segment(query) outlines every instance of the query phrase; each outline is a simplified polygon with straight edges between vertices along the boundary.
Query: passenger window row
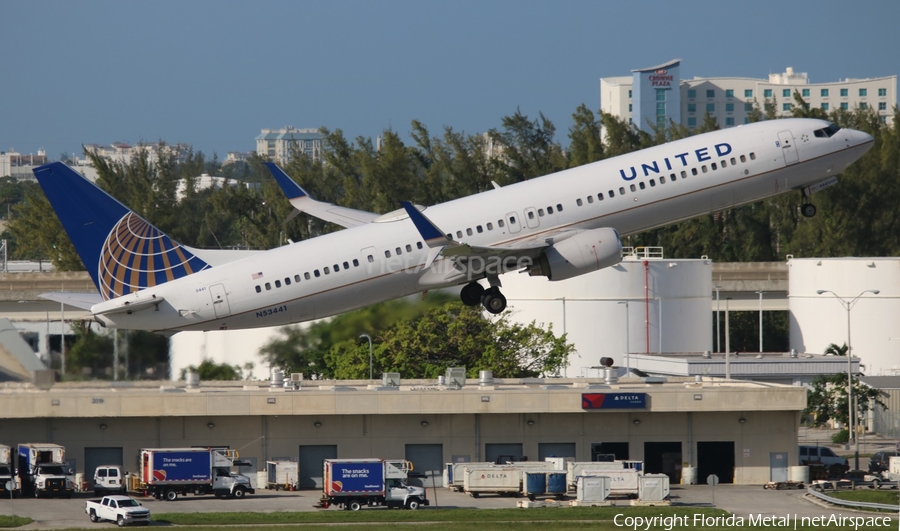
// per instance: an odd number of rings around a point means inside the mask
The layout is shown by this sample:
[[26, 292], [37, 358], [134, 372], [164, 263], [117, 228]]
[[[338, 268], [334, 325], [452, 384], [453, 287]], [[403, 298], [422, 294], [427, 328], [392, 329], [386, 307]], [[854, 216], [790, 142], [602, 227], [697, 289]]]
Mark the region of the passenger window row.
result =
[[[394, 251], [397, 256], [402, 255], [404, 248], [399, 246], [394, 249]], [[405, 251], [408, 253], [412, 252], [412, 244], [405, 244]], [[389, 258], [392, 256], [390, 248], [384, 251], [385, 258]], [[416, 242], [416, 248], [420, 250], [424, 248], [422, 242]], [[370, 254], [369, 259], [370, 263], [374, 261], [373, 257]]]
[[[312, 275], [308, 272], [303, 273], [302, 279], [311, 280], [313, 277], [318, 278], [323, 275], [329, 275], [333, 272], [337, 273], [342, 270], [347, 270], [351, 268], [351, 262], [347, 261], [340, 263], [336, 263], [331, 266], [324, 266], [321, 271], [318, 269], [313, 270]], [[301, 283], [301, 274], [295, 274], [292, 281], [292, 277], [286, 277], [282, 280], [278, 279], [274, 281], [274, 288], [279, 288], [289, 286], [293, 283]], [[255, 286], [256, 293], [261, 293], [264, 289], [267, 291], [273, 289], [273, 283], [269, 282]], [[359, 267], [360, 264], [358, 259], [352, 259], [352, 267]], [[372, 262], [372, 257], [369, 255], [369, 261]]]
[[[738, 162], [734, 156], [729, 159], [722, 159], [718, 165], [714, 162], [710, 164], [709, 168], [705, 165], [700, 166], [700, 172], [707, 173], [710, 167], [714, 171], [718, 169], [720, 165], [723, 169], [727, 167], [729, 163], [735, 167]], [[657, 186], [657, 180], [651, 177], [649, 180], [630, 184], [628, 188], [631, 192], [635, 192], [639, 189], [645, 191], [647, 182], [651, 188]], [[688, 174], [686, 170], [682, 170], [679, 174], [672, 173], [667, 177], [670, 182], [678, 181], [679, 175], [682, 180], [687, 178]], [[616, 190], [608, 190], [606, 198], [614, 198], [616, 194]], [[658, 178], [658, 184], [663, 185], [667, 182], [665, 175]], [[626, 187], [618, 187], [618, 195], [626, 195]], [[587, 196], [586, 199], [587, 204], [593, 204], [595, 200], [594, 196]], [[595, 195], [598, 202], [604, 200], [604, 195], [602, 192]], [[694, 176], [698, 175], [698, 169], [695, 167], [690, 169], [690, 174]], [[580, 198], [576, 198], [576, 205], [580, 207], [584, 205], [584, 201]], [[739, 158], [741, 163], [747, 162], [747, 156], [741, 154]], [[755, 160], [756, 156], [754, 152], [749, 153], [749, 160]]]
[[[458, 240], [462, 239], [464, 234], [468, 236], [472, 236], [476, 233], [481, 234], [485, 232], [485, 230], [490, 231], [494, 231], [494, 224], [488, 221], [485, 225], [476, 225], [474, 232], [472, 228], [465, 229], [465, 233], [462, 229], [455, 232], [456, 238]], [[502, 229], [505, 225], [504, 220], [501, 219], [497, 221], [497, 226]], [[447, 233], [446, 235], [448, 239], [454, 239], [454, 233]], [[515, 217], [510, 217], [510, 223], [515, 224]]]

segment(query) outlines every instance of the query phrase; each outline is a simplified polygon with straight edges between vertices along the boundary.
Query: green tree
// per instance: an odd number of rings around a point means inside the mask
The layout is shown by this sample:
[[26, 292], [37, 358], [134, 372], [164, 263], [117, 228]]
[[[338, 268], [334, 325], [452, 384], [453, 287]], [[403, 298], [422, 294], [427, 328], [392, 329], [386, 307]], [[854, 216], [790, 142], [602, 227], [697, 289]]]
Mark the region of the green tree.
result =
[[517, 109], [516, 114], [502, 118], [503, 132], [493, 131], [489, 133], [490, 138], [501, 147], [498, 162], [505, 177], [503, 184], [514, 183], [550, 174], [566, 168], [567, 164], [561, 148], [554, 140], [555, 126], [541, 113], [538, 119], [531, 120]]
[[569, 132], [568, 166], [573, 167], [579, 166], [600, 160], [604, 158], [604, 149], [601, 132], [601, 122], [587, 106], [582, 103], [572, 116], [573, 124]]
[[399, 372], [409, 378], [433, 378], [443, 373], [447, 367], [465, 366], [470, 375], [477, 376], [479, 370], [493, 370], [496, 377], [520, 377], [556, 373], [573, 349], [564, 339], [535, 325], [522, 325], [511, 323], [504, 318], [486, 319], [478, 308], [467, 307], [457, 302], [447, 302], [445, 297], [440, 304], [430, 303], [428, 311], [406, 302], [394, 301], [341, 315], [330, 321], [315, 323], [305, 332], [297, 327], [282, 329], [283, 337], [271, 342], [262, 349], [261, 353], [269, 364], [294, 372], [302, 372], [315, 378], [364, 379], [369, 375], [369, 347], [367, 342], [358, 340], [361, 333], [367, 333], [373, 338], [373, 364], [377, 375], [383, 372]]
[[[379, 331], [389, 328], [402, 321], [409, 321], [428, 309], [444, 304], [455, 297], [437, 291], [421, 301], [414, 301], [410, 298], [395, 300], [369, 306], [339, 315], [331, 319], [318, 321], [309, 325], [297, 325], [285, 327], [278, 330], [279, 336], [271, 340], [260, 349], [260, 354], [269, 366], [281, 368], [288, 372], [303, 372], [307, 378], [334, 378], [334, 369], [326, 363], [326, 354], [334, 348], [345, 348], [349, 345], [361, 346], [359, 335], [368, 334], [375, 339]], [[366, 377], [368, 374], [368, 342], [365, 343]]]
[[[832, 419], [846, 426], [848, 422], [848, 393], [847, 388], [848, 376], [845, 372], [831, 375], [817, 375], [807, 393], [807, 407], [802, 414], [812, 417], [815, 426], [822, 426]], [[854, 406], [854, 421], [858, 423], [859, 419], [864, 417], [870, 408], [870, 404], [883, 408], [887, 407], [882, 399], [883, 393], [879, 390], [860, 383], [857, 378], [852, 378], [852, 386]]]
[[823, 354], [828, 355], [845, 356], [847, 355], [848, 347], [846, 343], [840, 346], [834, 343], [830, 343], [825, 350]]
[[89, 321], [76, 322], [71, 324], [76, 337], [73, 343], [66, 353], [66, 379], [112, 379], [113, 355], [114, 347], [112, 337], [107, 334], [98, 334], [91, 329]]
[[[187, 368], [182, 369], [180, 378], [183, 380], [188, 372], [196, 372], [200, 380], [207, 381], [225, 381], [242, 380], [244, 377], [242, 368], [237, 365], [229, 365], [226, 363], [219, 364], [208, 358], [206, 358], [197, 366], [192, 365]], [[249, 364], [248, 369], [252, 369], [252, 364]]]

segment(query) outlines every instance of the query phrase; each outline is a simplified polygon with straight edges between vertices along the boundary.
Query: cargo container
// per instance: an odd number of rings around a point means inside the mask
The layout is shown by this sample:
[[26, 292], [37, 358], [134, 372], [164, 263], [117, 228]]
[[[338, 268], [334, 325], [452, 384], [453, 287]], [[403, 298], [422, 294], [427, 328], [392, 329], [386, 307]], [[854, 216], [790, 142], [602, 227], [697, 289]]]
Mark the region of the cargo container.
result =
[[296, 490], [298, 486], [299, 468], [299, 463], [295, 461], [267, 461], [267, 488], [275, 490], [285, 489], [286, 490]]
[[71, 497], [75, 489], [73, 471], [67, 468], [64, 447], [56, 444], [34, 443], [18, 444], [18, 473], [21, 489], [24, 495], [38, 497], [43, 495]]
[[521, 492], [522, 476], [522, 470], [511, 466], [496, 466], [492, 467], [482, 467], [466, 468], [463, 491], [476, 498], [482, 493], [505, 494], [517, 495]]
[[465, 479], [465, 470], [468, 468], [486, 468], [494, 466], [491, 462], [460, 462], [458, 463], [446, 463], [444, 470], [443, 477], [444, 484], [448, 489], [459, 492], [463, 491]]
[[407, 485], [408, 474], [412, 469], [412, 464], [405, 460], [361, 459], [325, 459], [324, 464], [324, 490], [323, 495], [316, 506], [326, 508], [333, 506], [355, 511], [364, 506], [385, 506], [389, 508], [404, 508], [414, 510], [429, 504], [424, 488]]
[[142, 449], [140, 455], [140, 467], [141, 489], [146, 490], [147, 494], [156, 498], [174, 501], [180, 495], [191, 493], [196, 495], [213, 494], [220, 497], [243, 498], [245, 494], [255, 492], [247, 476], [230, 472], [231, 467], [241, 465], [234, 450], [210, 448], [166, 448], [164, 449]]
[[605, 471], [628, 469], [635, 470], [640, 476], [644, 464], [640, 461], [598, 461], [582, 462], [568, 461], [566, 465], [568, 487], [570, 491], [575, 490], [577, 477], [582, 476], [603, 476]]
[[663, 501], [667, 499], [670, 493], [670, 480], [668, 476], [664, 474], [647, 474], [639, 477], [639, 491], [638, 496], [641, 501], [649, 502], [658, 501]]
[[576, 478], [576, 501], [587, 503], [596, 503], [605, 501], [610, 496], [610, 478], [603, 476], [580, 476]]

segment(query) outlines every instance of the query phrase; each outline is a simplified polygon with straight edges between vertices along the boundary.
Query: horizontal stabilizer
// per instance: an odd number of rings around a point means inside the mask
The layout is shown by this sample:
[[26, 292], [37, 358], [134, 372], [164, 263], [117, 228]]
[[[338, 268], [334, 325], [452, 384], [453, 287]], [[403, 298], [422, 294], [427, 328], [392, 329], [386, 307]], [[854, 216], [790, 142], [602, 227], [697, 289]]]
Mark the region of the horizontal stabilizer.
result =
[[54, 292], [40, 294], [39, 296], [43, 299], [49, 300], [85, 310], [89, 310], [95, 305], [103, 301], [101, 296], [98, 292], [90, 293]]
[[265, 164], [294, 208], [316, 218], [347, 228], [368, 224], [380, 216], [374, 213], [343, 207], [329, 203], [315, 200], [289, 177], [283, 170], [273, 163], [267, 162]]

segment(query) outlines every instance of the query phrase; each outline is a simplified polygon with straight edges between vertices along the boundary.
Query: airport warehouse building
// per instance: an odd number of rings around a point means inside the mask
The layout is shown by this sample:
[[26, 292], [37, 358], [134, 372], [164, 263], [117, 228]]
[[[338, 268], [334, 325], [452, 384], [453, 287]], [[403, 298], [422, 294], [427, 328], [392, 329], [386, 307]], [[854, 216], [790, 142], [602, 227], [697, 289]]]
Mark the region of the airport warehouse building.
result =
[[0, 443], [51, 442], [65, 446], [70, 467], [90, 481], [96, 465], [117, 463], [134, 472], [140, 448], [209, 446], [234, 448], [250, 466], [241, 470], [255, 480], [268, 460], [298, 460], [302, 488], [321, 488], [323, 458], [407, 458], [429, 487], [446, 462], [491, 461], [500, 456], [540, 460], [553, 455], [587, 462], [613, 453], [618, 459], [643, 460], [646, 473], [667, 473], [675, 483], [716, 473], [722, 483], [754, 484], [787, 479], [789, 467], [798, 465], [798, 428], [800, 414], [807, 402], [804, 387], [703, 377], [646, 379], [631, 377], [612, 381], [582, 378], [468, 380], [458, 389], [432, 381], [404, 381], [395, 386], [372, 385], [371, 381], [302, 381], [300, 388], [271, 387], [255, 382], [204, 382], [195, 387], [147, 382], [103, 383], [62, 383], [43, 390], [27, 383], [6, 383], [0, 390]]

